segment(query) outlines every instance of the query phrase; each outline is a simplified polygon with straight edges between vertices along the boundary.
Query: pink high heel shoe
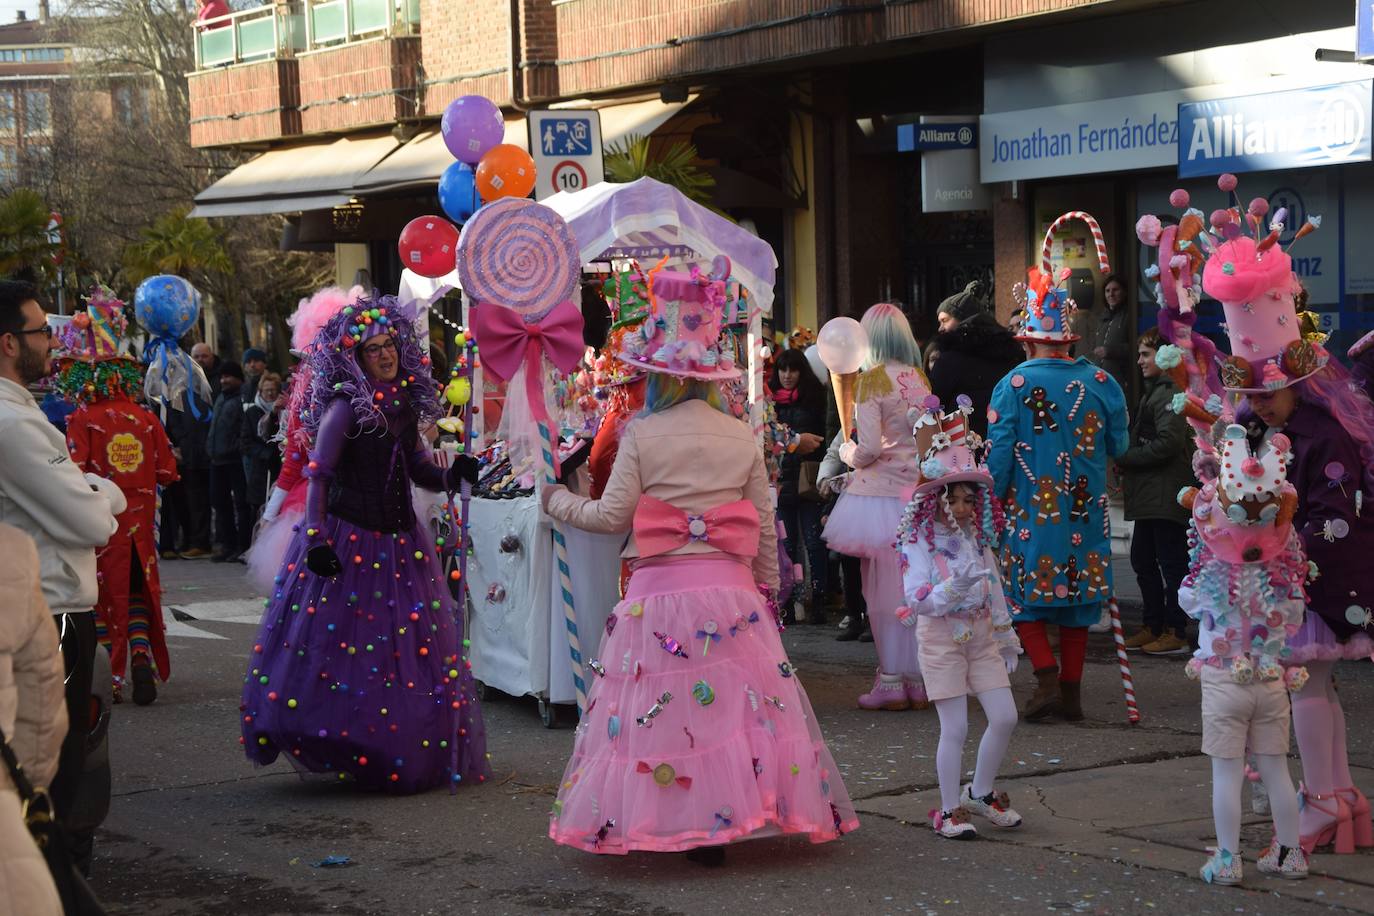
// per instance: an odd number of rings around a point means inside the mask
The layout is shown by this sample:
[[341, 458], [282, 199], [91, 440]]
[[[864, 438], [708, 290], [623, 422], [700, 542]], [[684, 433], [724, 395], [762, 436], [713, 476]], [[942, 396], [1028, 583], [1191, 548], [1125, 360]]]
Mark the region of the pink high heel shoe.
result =
[[1334, 789], [1335, 794], [1349, 805], [1351, 812], [1355, 846], [1363, 849], [1374, 845], [1374, 823], [1371, 819], [1371, 802], [1356, 786]]
[[1350, 806], [1336, 794], [1322, 795], [1311, 793], [1304, 786], [1300, 790], [1300, 807], [1310, 807], [1332, 818], [1330, 822], [1311, 834], [1300, 836], [1300, 845], [1304, 853], [1310, 855], [1318, 848], [1332, 843], [1336, 854], [1353, 854], [1355, 850], [1354, 828], [1352, 823]]

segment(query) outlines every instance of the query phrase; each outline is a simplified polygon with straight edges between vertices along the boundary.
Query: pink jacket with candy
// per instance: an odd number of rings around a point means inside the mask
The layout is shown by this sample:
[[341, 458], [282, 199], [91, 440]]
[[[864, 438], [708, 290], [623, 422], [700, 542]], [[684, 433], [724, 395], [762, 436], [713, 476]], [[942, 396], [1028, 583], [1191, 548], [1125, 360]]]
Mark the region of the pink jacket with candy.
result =
[[[547, 507], [550, 516], [587, 531], [610, 532], [630, 531], [642, 495], [662, 501], [690, 515], [701, 515], [744, 498], [753, 504], [759, 523], [757, 550], [751, 561], [755, 581], [778, 591], [779, 575], [773, 507], [762, 452], [745, 424], [695, 399], [657, 413], [635, 418], [625, 426], [612, 472], [600, 499], [594, 501], [560, 489], [550, 494]], [[684, 546], [665, 552], [670, 556], [719, 552], [707, 541], [689, 539]], [[643, 554], [632, 535], [622, 555], [636, 559]]]

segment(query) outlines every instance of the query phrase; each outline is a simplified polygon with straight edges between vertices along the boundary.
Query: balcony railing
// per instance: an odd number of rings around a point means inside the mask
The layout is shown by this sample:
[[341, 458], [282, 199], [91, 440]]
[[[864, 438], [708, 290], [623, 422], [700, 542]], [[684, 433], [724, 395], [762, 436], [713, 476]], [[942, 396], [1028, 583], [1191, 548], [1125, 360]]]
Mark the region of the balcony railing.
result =
[[420, 0], [303, 0], [287, 4], [263, 5], [194, 24], [197, 70], [276, 58], [291, 57], [298, 53], [328, 48], [377, 37], [418, 34], [420, 25]]

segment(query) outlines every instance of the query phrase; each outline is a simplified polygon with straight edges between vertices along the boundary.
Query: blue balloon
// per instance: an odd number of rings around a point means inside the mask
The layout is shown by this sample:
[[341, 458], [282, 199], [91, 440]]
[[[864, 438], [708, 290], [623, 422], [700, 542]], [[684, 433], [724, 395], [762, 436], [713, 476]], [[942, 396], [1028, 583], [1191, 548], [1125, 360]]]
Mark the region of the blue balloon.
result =
[[199, 316], [201, 308], [201, 296], [192, 284], [180, 277], [172, 275], [157, 275], [144, 280], [139, 286], [135, 295], [135, 314], [140, 325], [152, 336], [176, 340], [185, 334], [195, 323]]
[[445, 169], [438, 183], [438, 197], [442, 208], [448, 217], [457, 224], [465, 223], [482, 204], [475, 185], [475, 174], [473, 166], [463, 162], [454, 162]]

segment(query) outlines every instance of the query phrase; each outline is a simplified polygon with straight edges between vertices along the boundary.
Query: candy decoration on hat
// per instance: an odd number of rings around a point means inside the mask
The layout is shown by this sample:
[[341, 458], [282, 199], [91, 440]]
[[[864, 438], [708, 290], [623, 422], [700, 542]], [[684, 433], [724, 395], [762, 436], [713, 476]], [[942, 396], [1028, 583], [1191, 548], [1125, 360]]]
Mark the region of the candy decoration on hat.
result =
[[1059, 230], [1066, 224], [1075, 220], [1081, 220], [1087, 224], [1093, 237], [1100, 269], [1103, 274], [1109, 274], [1111, 270], [1102, 230], [1096, 219], [1090, 214], [1084, 211], [1069, 211], [1056, 219], [1047, 230], [1042, 247], [1042, 272], [1046, 274], [1052, 273], [1051, 252], [1053, 242]]
[[60, 350], [55, 381], [57, 390], [69, 401], [82, 404], [110, 395], [132, 397], [143, 384], [143, 375], [136, 361], [127, 355], [125, 304], [106, 286], [96, 286], [87, 298], [86, 308], [76, 313], [58, 334]]
[[1093, 235], [1099, 266], [1104, 274], [1111, 270], [1100, 226], [1094, 217], [1084, 211], [1070, 211], [1057, 218], [1047, 230], [1042, 247], [1042, 261], [1040, 267], [1028, 270], [1028, 282], [1014, 286], [1013, 293], [1017, 309], [1025, 309], [1026, 317], [1018, 340], [1051, 343], [1071, 343], [1081, 338], [1069, 328], [1069, 319], [1078, 308], [1060, 284], [1071, 275], [1067, 267], [1055, 273], [1051, 261], [1051, 253], [1054, 239], [1063, 226], [1075, 220], [1084, 220]]
[[648, 272], [650, 312], [639, 333], [624, 337], [620, 361], [646, 370], [685, 378], [720, 380], [737, 378], [741, 374], [730, 351], [718, 345], [724, 315], [730, 266], [728, 259], [718, 257], [709, 276], [693, 265], [688, 273], [663, 270], [666, 259]]

